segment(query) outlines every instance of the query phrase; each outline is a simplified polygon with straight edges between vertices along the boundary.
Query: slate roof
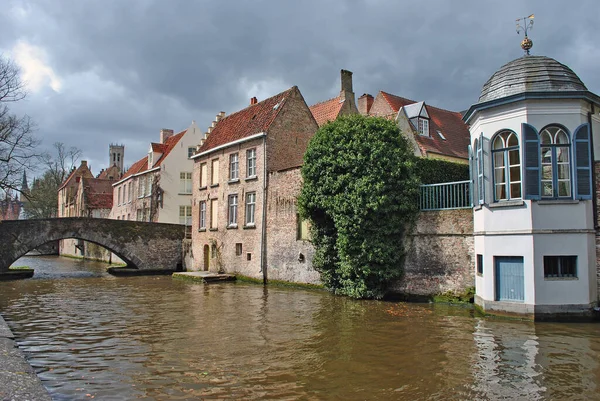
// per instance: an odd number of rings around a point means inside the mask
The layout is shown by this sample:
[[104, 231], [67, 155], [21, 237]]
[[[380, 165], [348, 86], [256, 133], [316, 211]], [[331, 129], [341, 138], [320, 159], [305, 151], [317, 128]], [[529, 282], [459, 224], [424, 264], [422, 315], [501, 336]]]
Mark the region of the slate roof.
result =
[[[468, 159], [468, 146], [470, 142], [470, 134], [467, 126], [462, 120], [462, 114], [458, 112], [449, 111], [429, 105], [424, 103], [430, 118], [429, 131], [429, 137], [418, 134], [414, 135], [415, 139], [421, 150], [425, 153], [429, 152], [447, 156]], [[418, 102], [384, 92], [380, 92], [396, 114], [401, 108]], [[445, 138], [445, 141], [436, 131], [440, 131]]]
[[[157, 151], [163, 153], [159, 158], [154, 164], [153, 168], [159, 167], [168, 155], [179, 141], [184, 135], [187, 131], [187, 129], [175, 135], [171, 136], [166, 140], [164, 144], [152, 143], [152, 148], [154, 151], [156, 145], [161, 145], [156, 147]], [[145, 171], [149, 170], [148, 165], [148, 156], [144, 156], [133, 164], [121, 178], [119, 181], [120, 182], [129, 177], [136, 174], [142, 173]]]
[[311, 112], [317, 123], [319, 127], [320, 127], [330, 121], [335, 120], [338, 116], [341, 109], [344, 103], [339, 96], [316, 104], [309, 107]]
[[587, 91], [586, 87], [577, 75], [567, 66], [551, 58], [543, 56], [534, 56], [526, 55], [503, 65], [484, 85], [479, 99], [479, 103], [485, 102], [525, 92], [552, 92], [575, 91]]
[[198, 153], [204, 152], [225, 144], [238, 140], [263, 132], [267, 132], [270, 126], [283, 107], [287, 98], [291, 95], [293, 91], [298, 90], [296, 86], [287, 90], [225, 117], [220, 120], [199, 149]]

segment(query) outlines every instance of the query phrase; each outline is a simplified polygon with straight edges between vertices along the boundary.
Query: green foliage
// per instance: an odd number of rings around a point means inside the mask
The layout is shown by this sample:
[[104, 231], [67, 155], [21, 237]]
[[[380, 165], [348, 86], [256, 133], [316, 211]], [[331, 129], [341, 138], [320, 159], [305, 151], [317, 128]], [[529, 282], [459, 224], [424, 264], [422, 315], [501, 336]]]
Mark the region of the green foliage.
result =
[[418, 211], [417, 203], [419, 182], [414, 173], [415, 159], [411, 146], [394, 123], [385, 119], [353, 115], [341, 117], [319, 129], [309, 144], [302, 169], [303, 187], [298, 200], [301, 217], [311, 220], [311, 238], [316, 250], [312, 266], [321, 273], [321, 278], [326, 287], [336, 293], [358, 298], [380, 298], [385, 294], [389, 281], [401, 277], [404, 252], [403, 235], [413, 221]]
[[421, 184], [432, 184], [449, 182], [469, 180], [469, 168], [468, 164], [457, 163], [439, 159], [417, 158], [415, 171], [421, 182]]

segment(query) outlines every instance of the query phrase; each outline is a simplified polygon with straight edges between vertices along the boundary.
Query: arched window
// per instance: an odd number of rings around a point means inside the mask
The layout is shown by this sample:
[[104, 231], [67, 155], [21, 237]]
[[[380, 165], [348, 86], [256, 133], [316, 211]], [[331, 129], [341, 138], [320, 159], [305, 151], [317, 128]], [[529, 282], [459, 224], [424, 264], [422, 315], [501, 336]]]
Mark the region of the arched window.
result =
[[542, 171], [541, 177], [542, 191], [542, 197], [555, 198], [563, 197], [570, 198], [571, 195], [570, 148], [570, 143], [568, 134], [564, 129], [558, 126], [550, 126], [543, 129], [540, 134], [541, 163]]
[[492, 142], [492, 147], [494, 179], [494, 200], [497, 201], [515, 199], [519, 199], [522, 197], [521, 184], [521, 168], [519, 142], [517, 135], [511, 131], [502, 131], [495, 136]]

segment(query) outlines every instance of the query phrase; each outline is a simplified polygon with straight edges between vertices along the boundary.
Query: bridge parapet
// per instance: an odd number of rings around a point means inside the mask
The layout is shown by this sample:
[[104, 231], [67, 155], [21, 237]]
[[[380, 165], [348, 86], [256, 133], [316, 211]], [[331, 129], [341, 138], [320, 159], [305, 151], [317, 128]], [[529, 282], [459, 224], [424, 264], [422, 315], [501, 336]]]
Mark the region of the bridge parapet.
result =
[[55, 240], [70, 238], [80, 239], [101, 245], [114, 253], [128, 263], [128, 267], [134, 267], [141, 270], [179, 270], [182, 263], [182, 243], [185, 233], [185, 227], [181, 225], [93, 218], [73, 217], [69, 218], [39, 219], [6, 221], [0, 222], [0, 272], [8, 270], [9, 266], [26, 253], [47, 242]]

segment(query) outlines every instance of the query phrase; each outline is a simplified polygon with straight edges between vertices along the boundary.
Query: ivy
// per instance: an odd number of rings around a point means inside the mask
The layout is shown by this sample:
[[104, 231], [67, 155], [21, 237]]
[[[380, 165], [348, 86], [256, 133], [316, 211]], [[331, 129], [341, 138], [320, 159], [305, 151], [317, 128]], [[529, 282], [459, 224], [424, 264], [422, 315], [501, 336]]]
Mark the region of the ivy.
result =
[[309, 144], [302, 169], [303, 185], [298, 201], [301, 216], [310, 220], [312, 241], [316, 251], [313, 260], [313, 267], [321, 273], [321, 279], [326, 287], [336, 293], [357, 298], [382, 298], [390, 282], [401, 277], [404, 256], [403, 237], [418, 212], [417, 204], [419, 181], [415, 173], [415, 158], [410, 144], [392, 121], [380, 118], [352, 115], [341, 117], [319, 129]]

